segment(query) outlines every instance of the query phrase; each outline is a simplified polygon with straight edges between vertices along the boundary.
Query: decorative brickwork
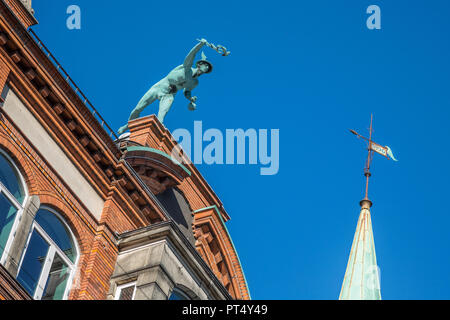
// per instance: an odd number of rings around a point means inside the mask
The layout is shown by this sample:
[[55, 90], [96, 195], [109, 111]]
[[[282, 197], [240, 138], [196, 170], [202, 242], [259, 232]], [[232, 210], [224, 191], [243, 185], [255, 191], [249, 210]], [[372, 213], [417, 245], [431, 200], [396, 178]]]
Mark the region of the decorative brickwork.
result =
[[[232, 297], [236, 299], [251, 299], [240, 262], [225, 225], [225, 221], [229, 218], [220, 201], [193, 164], [189, 164], [189, 160], [182, 163], [192, 173], [182, 180], [177, 187], [183, 194], [193, 210], [194, 218], [193, 231], [197, 240], [196, 249], [208, 264], [218, 278], [227, 289]], [[153, 114], [152, 116], [134, 120], [129, 123], [130, 133], [130, 142], [159, 150], [167, 154], [171, 153], [176, 144], [171, 134], [159, 121]]]
[[[15, 107], [20, 104], [41, 131], [62, 155], [63, 160], [75, 168], [76, 176], [85, 183], [91, 195], [100, 201], [101, 212], [96, 212], [82, 199], [83, 193], [76, 192], [73, 182], [64, 177], [62, 170], [55, 170], [55, 158], [36, 147], [39, 141], [32, 143], [33, 133], [26, 132], [27, 126], [20, 123], [21, 117], [14, 118], [5, 108], [0, 108], [0, 148], [10, 155], [24, 179], [29, 195], [43, 206], [51, 207], [61, 215], [73, 233], [80, 251], [76, 267], [76, 272], [70, 287], [69, 299], [106, 299], [113, 271], [122, 268], [116, 263], [119, 252], [118, 235], [167, 222], [172, 218], [154, 195], [176, 186], [180, 190], [193, 211], [194, 219], [193, 231], [197, 236], [197, 250], [211, 269], [206, 270], [229, 299], [223, 285], [235, 299], [250, 299], [240, 263], [224, 223], [230, 219], [218, 197], [193, 165], [179, 166], [166, 157], [176, 145], [169, 131], [153, 116], [137, 120], [129, 125], [133, 133], [130, 139], [136, 144], [156, 149], [151, 156], [147, 152], [145, 161], [138, 160], [139, 150], [127, 161], [127, 153], [121, 151], [61, 72], [26, 29], [37, 21], [19, 0], [0, 0], [0, 92], [7, 86], [14, 95]], [[0, 266], [0, 299], [25, 299], [30, 298], [23, 290]], [[200, 258], [191, 243], [189, 248]], [[4, 285], [5, 278], [13, 284]]]
[[8, 5], [10, 9], [16, 16], [19, 19], [22, 24], [26, 29], [33, 25], [37, 24], [37, 22], [32, 13], [31, 5], [31, 1], [29, 0], [24, 1], [18, 0], [2, 0]]
[[[0, 59], [0, 103], [4, 102], [3, 101], [3, 97], [2, 99], [1, 94], [3, 92], [4, 88], [5, 85], [10, 72], [10, 70], [7, 65], [4, 61]], [[0, 42], [1, 40], [1, 34], [0, 36]]]
[[250, 297], [243, 271], [238, 256], [226, 227], [218, 214], [217, 208], [214, 206], [196, 211], [194, 215], [195, 220], [193, 225], [194, 233], [196, 240], [196, 248], [210, 265], [216, 275], [234, 298], [248, 300]]

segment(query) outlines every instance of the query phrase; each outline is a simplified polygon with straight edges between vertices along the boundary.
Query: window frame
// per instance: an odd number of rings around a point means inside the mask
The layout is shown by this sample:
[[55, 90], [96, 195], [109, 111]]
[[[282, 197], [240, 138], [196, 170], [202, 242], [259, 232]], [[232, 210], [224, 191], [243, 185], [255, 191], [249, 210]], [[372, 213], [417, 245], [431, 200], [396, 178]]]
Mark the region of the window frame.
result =
[[61, 215], [51, 208], [46, 206], [41, 206], [36, 214], [41, 210], [46, 210], [54, 214], [65, 227], [71, 237], [75, 251], [76, 257], [73, 263], [39, 224], [36, 220], [33, 220], [25, 247], [24, 247], [18, 270], [18, 275], [22, 269], [22, 265], [33, 233], [35, 231], [46, 241], [49, 246], [44, 265], [43, 265], [35, 291], [32, 298], [36, 300], [41, 300], [44, 293], [45, 286], [50, 274], [50, 270], [56, 255], [57, 254], [68, 267], [70, 271], [66, 286], [62, 300], [67, 300], [71, 289], [75, 273], [77, 269], [80, 253], [76, 239], [73, 233]]
[[2, 254], [0, 257], [0, 264], [3, 265], [5, 264], [10, 253], [11, 247], [17, 232], [18, 227], [23, 215], [25, 207], [29, 197], [28, 190], [25, 180], [21, 173], [19, 169], [11, 157], [0, 147], [0, 156], [3, 156], [10, 163], [12, 167], [16, 172], [18, 177], [18, 181], [21, 185], [24, 193], [24, 199], [22, 204], [15, 198], [4, 184], [0, 181], [0, 193], [4, 195], [10, 203], [16, 207], [17, 211], [13, 224]]
[[134, 282], [130, 282], [122, 284], [117, 286], [114, 298], [114, 300], [119, 300], [123, 289], [124, 289], [128, 288], [132, 286], [134, 287], [132, 296], [131, 300], [134, 300], [137, 289], [136, 285], [137, 283], [135, 280]]

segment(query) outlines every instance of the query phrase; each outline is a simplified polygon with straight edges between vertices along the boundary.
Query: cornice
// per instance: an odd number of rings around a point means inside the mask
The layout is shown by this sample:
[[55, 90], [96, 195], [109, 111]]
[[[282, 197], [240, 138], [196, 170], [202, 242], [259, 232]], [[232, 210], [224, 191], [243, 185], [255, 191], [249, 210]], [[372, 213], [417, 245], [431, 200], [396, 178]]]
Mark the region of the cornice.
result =
[[20, 87], [21, 94], [26, 96], [32, 103], [27, 106], [39, 120], [39, 121], [63, 149], [72, 161], [77, 165], [103, 198], [106, 199], [111, 189], [111, 184], [115, 181], [120, 181], [122, 186], [126, 185], [125, 193], [130, 201], [136, 203], [137, 210], [144, 210], [144, 215], [149, 215], [149, 219], [154, 222], [166, 219], [163, 212], [156, 206], [130, 169], [125, 168], [118, 163], [122, 154], [115, 144], [72, 88], [65, 80], [52, 63], [44, 54], [32, 37], [21, 26], [2, 1], [0, 5], [0, 31], [5, 39], [5, 43], [0, 43], [0, 58], [3, 58], [11, 69], [9, 80], [11, 85]]
[[[221, 214], [224, 221], [230, 220], [230, 217], [226, 211], [220, 199], [210, 186], [196, 167], [191, 161], [184, 161], [184, 166], [191, 172], [190, 178], [195, 185], [199, 188], [202, 193], [202, 195], [206, 197], [209, 203], [214, 204], [218, 209]], [[139, 127], [141, 122], [150, 122], [150, 129], [159, 141], [159, 147], [164, 151], [170, 153], [178, 144], [173, 137], [169, 130], [159, 121], [155, 115], [153, 115], [146, 117], [132, 121], [136, 123], [130, 122], [130, 128], [133, 126]]]
[[233, 279], [229, 279], [234, 283], [235, 290], [239, 291], [239, 294], [242, 299], [251, 299], [249, 289], [241, 262], [238, 254], [228, 230], [224, 221], [217, 207], [215, 206], [205, 208], [194, 211], [194, 221], [193, 225], [195, 229], [201, 228], [202, 225], [206, 224], [210, 226], [213, 231], [215, 232], [219, 242], [221, 250], [226, 253], [225, 258], [229, 267], [232, 268], [233, 274]]
[[34, 16], [23, 3], [19, 0], [1, 0], [9, 8], [12, 14], [18, 19], [25, 29], [28, 29], [29, 27], [34, 25], [38, 23]]

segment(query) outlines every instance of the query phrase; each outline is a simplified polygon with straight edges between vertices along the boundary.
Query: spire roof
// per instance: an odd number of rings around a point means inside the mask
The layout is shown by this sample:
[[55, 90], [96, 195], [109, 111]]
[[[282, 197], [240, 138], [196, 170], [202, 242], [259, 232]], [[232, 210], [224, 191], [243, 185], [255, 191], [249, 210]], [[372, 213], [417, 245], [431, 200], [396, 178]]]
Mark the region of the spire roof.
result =
[[339, 299], [342, 300], [381, 300], [379, 273], [377, 265], [370, 210], [372, 203], [369, 199], [361, 200], [361, 209], [346, 271]]

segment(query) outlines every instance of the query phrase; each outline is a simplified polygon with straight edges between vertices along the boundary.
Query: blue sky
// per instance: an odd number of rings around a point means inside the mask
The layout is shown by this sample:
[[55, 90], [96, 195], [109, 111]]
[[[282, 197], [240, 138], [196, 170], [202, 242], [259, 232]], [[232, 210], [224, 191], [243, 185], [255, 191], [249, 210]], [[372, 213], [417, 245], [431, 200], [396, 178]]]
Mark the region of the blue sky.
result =
[[[338, 299], [357, 220], [364, 187], [363, 167], [366, 153], [364, 144], [348, 132], [351, 127], [366, 135], [371, 113], [374, 113], [374, 141], [391, 147], [399, 162], [389, 161], [379, 156], [375, 157], [369, 195], [373, 201], [372, 218], [378, 262], [381, 270], [381, 290], [383, 299], [450, 299], [450, 214], [447, 203], [450, 177], [448, 141], [450, 134], [449, 88], [450, 80], [448, 1], [371, 1], [357, 0], [335, 1], [195, 1], [140, 1], [34, 0], [33, 4], [39, 24], [34, 29], [113, 128], [118, 129], [145, 92], [183, 60], [198, 38], [203, 37], [232, 51], [231, 56], [223, 57], [208, 49], [205, 53], [214, 65], [214, 73], [200, 77], [200, 84], [194, 92], [199, 98], [197, 111], [190, 113], [180, 92], [164, 124], [170, 129], [185, 128], [192, 130], [194, 120], [202, 120], [204, 129], [280, 129], [280, 172], [274, 176], [259, 176], [259, 166], [199, 165], [199, 169], [221, 199], [232, 218], [228, 225], [242, 262], [253, 299]], [[66, 8], [72, 4], [80, 5], [82, 15], [82, 30], [66, 29]], [[366, 8], [374, 3], [381, 8], [382, 30], [368, 30]], [[157, 112], [156, 104], [146, 110], [145, 115]]]

